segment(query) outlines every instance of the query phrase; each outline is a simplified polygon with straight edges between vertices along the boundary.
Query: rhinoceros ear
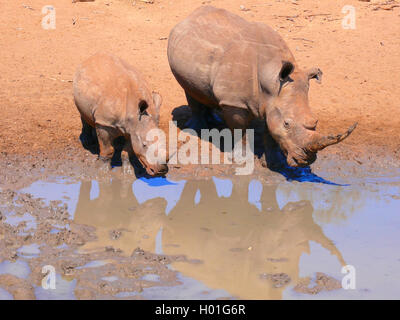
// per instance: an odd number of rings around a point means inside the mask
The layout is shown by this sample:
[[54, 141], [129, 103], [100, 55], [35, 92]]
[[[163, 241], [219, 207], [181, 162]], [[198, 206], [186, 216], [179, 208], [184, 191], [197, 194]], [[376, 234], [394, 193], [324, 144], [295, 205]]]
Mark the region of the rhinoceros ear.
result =
[[162, 103], [162, 98], [160, 94], [156, 92], [153, 91], [152, 94], [152, 96], [155, 108], [156, 114], [156, 120], [157, 124], [159, 123], [160, 111], [160, 107]]
[[157, 92], [154, 92], [153, 90], [152, 95], [153, 100], [155, 107], [155, 108], [157, 112], [158, 113], [159, 113], [160, 107], [162, 103], [162, 99], [161, 95]]
[[143, 115], [147, 115], [148, 104], [145, 100], [141, 100], [138, 105], [139, 120], [141, 120], [141, 119]]
[[321, 83], [322, 77], [323, 72], [319, 69], [319, 68], [315, 67], [308, 70], [308, 79], [316, 79], [317, 83]]
[[283, 61], [282, 64], [282, 66], [279, 75], [279, 80], [282, 82], [287, 81], [287, 80], [289, 76], [294, 70], [294, 66], [291, 62], [287, 61]]

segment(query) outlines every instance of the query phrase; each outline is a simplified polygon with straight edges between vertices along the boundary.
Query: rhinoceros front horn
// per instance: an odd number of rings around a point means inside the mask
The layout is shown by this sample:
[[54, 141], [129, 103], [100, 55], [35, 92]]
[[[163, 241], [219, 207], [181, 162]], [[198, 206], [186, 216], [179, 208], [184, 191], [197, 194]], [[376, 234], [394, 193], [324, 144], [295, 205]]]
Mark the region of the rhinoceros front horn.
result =
[[305, 148], [309, 151], [315, 153], [327, 147], [328, 146], [336, 144], [342, 141], [348, 137], [353, 131], [356, 127], [357, 126], [357, 122], [356, 122], [345, 132], [342, 134], [337, 135], [333, 136], [333, 135], [324, 136], [316, 133], [309, 145]]

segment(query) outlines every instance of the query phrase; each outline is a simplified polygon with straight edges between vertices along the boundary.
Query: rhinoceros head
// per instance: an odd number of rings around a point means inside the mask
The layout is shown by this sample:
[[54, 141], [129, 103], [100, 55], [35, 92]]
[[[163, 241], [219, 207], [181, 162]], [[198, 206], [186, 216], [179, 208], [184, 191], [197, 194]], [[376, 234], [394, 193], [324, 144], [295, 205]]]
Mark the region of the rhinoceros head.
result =
[[314, 117], [310, 109], [308, 101], [309, 79], [316, 79], [319, 84], [321, 82], [322, 72], [319, 68], [313, 68], [307, 71], [298, 70], [292, 62], [283, 62], [277, 77], [276, 82], [275, 93], [271, 93], [265, 113], [268, 128], [271, 135], [278, 144], [285, 155], [289, 165], [294, 167], [305, 166], [309, 165], [315, 161], [317, 152], [328, 146], [339, 143], [352, 133], [356, 126], [355, 124], [342, 134], [324, 136], [317, 131], [317, 124], [318, 120]]
[[[130, 119], [128, 131], [129, 132], [133, 151], [141, 164], [149, 175], [154, 176], [166, 174], [168, 171], [168, 167], [165, 161], [157, 161], [154, 164], [154, 160], [150, 161], [147, 157], [149, 146], [154, 144], [147, 141], [147, 135], [151, 129], [158, 129], [159, 119], [159, 111], [162, 100], [160, 94], [153, 92], [152, 99], [142, 99], [138, 102], [137, 111]], [[165, 145], [166, 144], [158, 143], [158, 154], [166, 154]]]

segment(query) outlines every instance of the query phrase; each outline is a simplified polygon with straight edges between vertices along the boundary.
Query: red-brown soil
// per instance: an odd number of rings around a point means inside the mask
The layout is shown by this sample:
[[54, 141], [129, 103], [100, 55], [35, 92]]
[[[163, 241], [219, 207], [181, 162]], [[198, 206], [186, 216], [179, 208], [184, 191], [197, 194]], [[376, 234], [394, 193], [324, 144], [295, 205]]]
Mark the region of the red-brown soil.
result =
[[[73, 3], [69, 0], [46, 1], [42, 0], [27, 0], [22, 4], [18, 1], [1, 1], [0, 6], [1, 17], [0, 22], [0, 152], [7, 154], [52, 153], [60, 155], [71, 148], [82, 148], [78, 139], [81, 127], [79, 115], [73, 103], [71, 79], [78, 64], [91, 55], [100, 50], [114, 53], [142, 71], [154, 90], [159, 91], [163, 97], [161, 128], [166, 128], [173, 109], [186, 103], [184, 93], [170, 72], [166, 52], [168, 34], [172, 27], [201, 5], [208, 4], [225, 8], [250, 20], [265, 22], [277, 30], [287, 42], [300, 65], [306, 67], [319, 66], [324, 72], [322, 84], [311, 83], [310, 102], [312, 109], [319, 119], [319, 126], [323, 132], [334, 132], [344, 129], [357, 120], [360, 125], [350, 138], [341, 144], [327, 149], [333, 152], [369, 152], [374, 145], [384, 153], [398, 156], [400, 124], [399, 100], [400, 96], [400, 8], [390, 1], [389, 5], [380, 5], [375, 1], [369, 2], [350, 0], [322, 1], [302, 0], [261, 1], [251, 0], [210, 1], [192, 0], [157, 0], [153, 2], [120, 0], [97, 0], [93, 2]], [[56, 10], [56, 30], [44, 30], [41, 25], [43, 5], [52, 4]], [[342, 29], [342, 7], [350, 4], [356, 8], [356, 30]]]

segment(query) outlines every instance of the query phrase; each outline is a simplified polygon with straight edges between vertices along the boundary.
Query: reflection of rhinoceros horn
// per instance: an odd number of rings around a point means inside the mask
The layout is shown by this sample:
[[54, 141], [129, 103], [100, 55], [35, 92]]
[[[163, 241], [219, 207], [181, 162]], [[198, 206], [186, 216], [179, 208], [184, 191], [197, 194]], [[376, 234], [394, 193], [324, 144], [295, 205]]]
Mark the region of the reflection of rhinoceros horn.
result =
[[281, 200], [284, 200], [283, 203], [290, 201], [290, 199], [296, 199], [309, 200], [312, 204], [314, 208], [314, 216], [316, 221], [325, 223], [340, 222], [347, 219], [364, 205], [363, 198], [366, 197], [359, 189], [345, 186], [328, 186], [321, 184], [307, 184], [305, 185], [284, 183], [278, 186], [278, 193]]

